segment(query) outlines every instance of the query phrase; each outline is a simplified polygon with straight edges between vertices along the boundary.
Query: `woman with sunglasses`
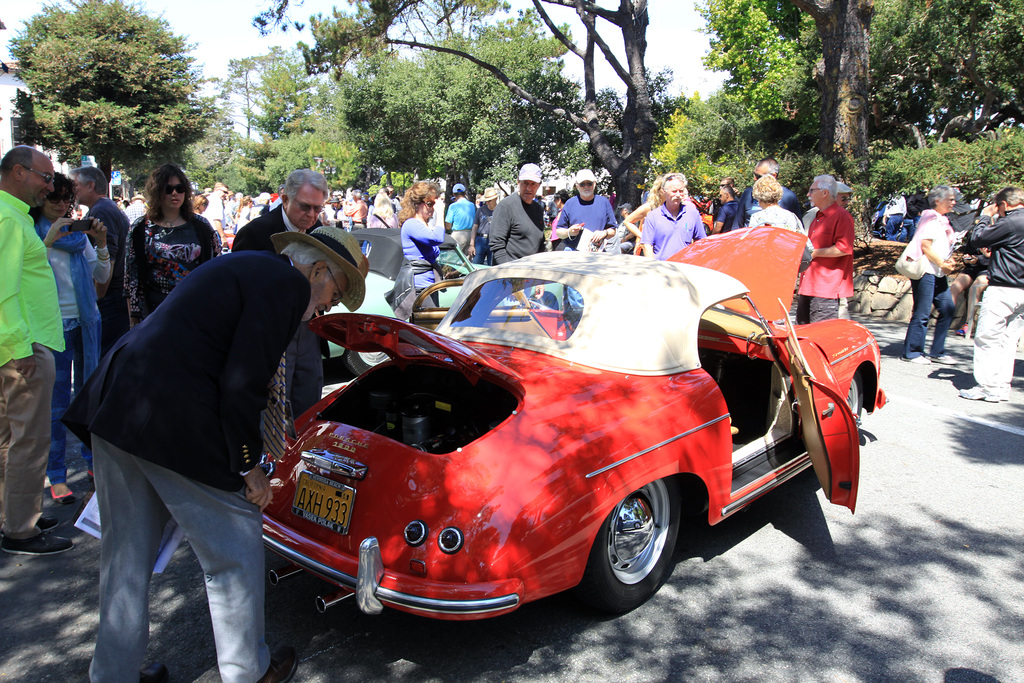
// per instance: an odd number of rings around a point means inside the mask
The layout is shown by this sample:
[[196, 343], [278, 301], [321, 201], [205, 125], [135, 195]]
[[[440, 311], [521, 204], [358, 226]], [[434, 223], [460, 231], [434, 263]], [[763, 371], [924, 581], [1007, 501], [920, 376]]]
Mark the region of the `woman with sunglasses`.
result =
[[[55, 275], [66, 350], [53, 353], [56, 373], [51, 404], [51, 443], [47, 468], [52, 498], [64, 504], [74, 503], [77, 499], [67, 484], [66, 449], [66, 429], [60, 421], [70, 402], [73, 381], [76, 394], [99, 363], [101, 342], [101, 319], [97, 304], [96, 283], [105, 284], [110, 278], [112, 270], [107, 244], [106, 229], [100, 221], [92, 220], [90, 229], [83, 231], [70, 231], [72, 220], [69, 216], [74, 205], [74, 187], [71, 179], [60, 173], [54, 173], [54, 192], [47, 196], [43, 205], [30, 210], [37, 232], [47, 248], [48, 260]], [[81, 451], [90, 475], [92, 468], [92, 453], [84, 444]]]
[[194, 210], [192, 187], [184, 172], [178, 166], [168, 163], [154, 170], [147, 181], [144, 192], [147, 200], [147, 213], [133, 224], [129, 234], [125, 268], [125, 287], [128, 298], [130, 319], [133, 325], [142, 321], [164, 300], [178, 283], [195, 268], [221, 253], [221, 239], [211, 224]]
[[[433, 226], [429, 225], [441, 192], [440, 188], [435, 182], [421, 181], [409, 188], [402, 199], [402, 208], [398, 218], [401, 228], [401, 241], [404, 254], [412, 265], [414, 274], [414, 286], [417, 293], [428, 287], [436, 281], [435, 269], [437, 260], [440, 254], [440, 246], [445, 238], [445, 229], [443, 223], [439, 221]], [[438, 306], [436, 294], [432, 298], [433, 306]]]

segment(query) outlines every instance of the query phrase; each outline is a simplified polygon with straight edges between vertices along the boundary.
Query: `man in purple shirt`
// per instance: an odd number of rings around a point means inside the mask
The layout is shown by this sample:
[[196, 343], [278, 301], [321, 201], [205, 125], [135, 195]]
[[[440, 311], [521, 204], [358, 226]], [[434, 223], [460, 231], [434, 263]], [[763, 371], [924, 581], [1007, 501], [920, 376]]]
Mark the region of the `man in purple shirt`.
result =
[[673, 173], [666, 176], [661, 189], [663, 202], [661, 206], [651, 211], [645, 220], [642, 233], [643, 255], [661, 260], [665, 260], [693, 242], [706, 236], [699, 212], [694, 204], [689, 200], [686, 177], [681, 174]]

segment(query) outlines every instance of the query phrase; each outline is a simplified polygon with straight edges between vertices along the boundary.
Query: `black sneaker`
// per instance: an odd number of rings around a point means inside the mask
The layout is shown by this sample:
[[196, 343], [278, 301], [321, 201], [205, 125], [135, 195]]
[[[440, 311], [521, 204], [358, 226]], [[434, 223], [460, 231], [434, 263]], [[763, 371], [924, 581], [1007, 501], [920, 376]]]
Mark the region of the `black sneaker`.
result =
[[71, 540], [60, 537], [54, 536], [45, 533], [41, 533], [32, 538], [20, 540], [10, 538], [5, 535], [0, 546], [3, 552], [10, 554], [29, 555], [48, 555], [61, 553], [69, 550], [74, 546]]
[[48, 516], [40, 516], [36, 524], [39, 529], [44, 532], [54, 528], [60, 524], [58, 517]]

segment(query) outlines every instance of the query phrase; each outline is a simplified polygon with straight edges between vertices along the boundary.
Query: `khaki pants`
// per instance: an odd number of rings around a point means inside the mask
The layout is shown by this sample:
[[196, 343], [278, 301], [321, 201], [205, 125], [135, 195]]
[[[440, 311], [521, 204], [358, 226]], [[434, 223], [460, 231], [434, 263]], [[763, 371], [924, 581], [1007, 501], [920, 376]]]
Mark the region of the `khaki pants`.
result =
[[16, 371], [13, 360], [0, 367], [0, 518], [5, 536], [17, 540], [31, 538], [40, 533], [35, 525], [40, 516], [50, 442], [51, 401], [55, 375], [54, 359], [50, 350], [40, 344], [33, 344], [33, 357], [36, 363], [35, 373], [28, 380]]

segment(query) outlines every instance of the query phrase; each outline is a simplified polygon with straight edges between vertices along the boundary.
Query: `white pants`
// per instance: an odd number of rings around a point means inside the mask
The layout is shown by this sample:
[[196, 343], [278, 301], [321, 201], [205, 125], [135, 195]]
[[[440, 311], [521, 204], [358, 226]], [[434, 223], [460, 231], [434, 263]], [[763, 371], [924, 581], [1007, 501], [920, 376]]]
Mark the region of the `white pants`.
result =
[[1020, 288], [990, 285], [984, 292], [974, 343], [974, 376], [976, 383], [989, 394], [1008, 401], [1017, 345], [1024, 330], [1024, 289]]

